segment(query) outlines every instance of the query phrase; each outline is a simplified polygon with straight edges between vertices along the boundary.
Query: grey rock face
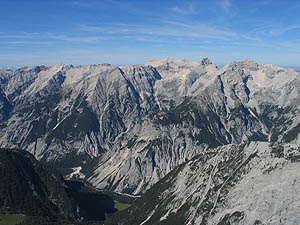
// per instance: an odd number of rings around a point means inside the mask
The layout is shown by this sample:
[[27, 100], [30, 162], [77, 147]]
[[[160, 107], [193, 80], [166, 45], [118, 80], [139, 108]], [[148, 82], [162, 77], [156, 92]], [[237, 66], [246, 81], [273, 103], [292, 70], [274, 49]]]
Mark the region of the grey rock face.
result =
[[221, 224], [297, 224], [299, 217], [297, 210], [299, 206], [299, 189], [300, 181], [298, 176], [300, 167], [299, 157], [300, 153], [299, 148], [289, 144], [281, 145], [264, 142], [249, 142], [241, 145], [227, 145], [209, 150], [197, 156], [178, 167], [157, 183], [137, 201], [133, 205], [130, 210], [126, 211], [117, 223], [122, 224]]
[[27, 149], [39, 159], [60, 167], [75, 167], [82, 166], [86, 179], [96, 187], [117, 191], [138, 194], [148, 189], [177, 166], [209, 148], [232, 143], [241, 143], [247, 141], [265, 141], [298, 144], [298, 135], [300, 131], [299, 118], [300, 86], [299, 73], [291, 69], [285, 69], [272, 65], [261, 66], [250, 60], [230, 63], [223, 68], [219, 69], [207, 59], [196, 62], [173, 59], [164, 59], [150, 62], [144, 65], [114, 67], [108, 64], [73, 67], [60, 64], [50, 67], [23, 68], [13, 72], [1, 70], [0, 77], [0, 147], [15, 147]]

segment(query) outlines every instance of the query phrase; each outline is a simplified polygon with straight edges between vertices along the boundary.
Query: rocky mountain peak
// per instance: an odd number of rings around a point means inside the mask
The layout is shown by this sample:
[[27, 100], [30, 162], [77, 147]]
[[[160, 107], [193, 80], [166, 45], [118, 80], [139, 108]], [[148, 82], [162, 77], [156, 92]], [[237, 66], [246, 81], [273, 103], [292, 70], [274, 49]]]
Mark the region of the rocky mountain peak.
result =
[[241, 64], [251, 66], [259, 66], [255, 61], [249, 58], [247, 58], [241, 62]]
[[61, 62], [58, 62], [57, 64], [53, 66], [56, 70], [57, 69], [63, 67], [65, 65]]
[[205, 58], [201, 60], [201, 64], [204, 65], [208, 65], [213, 63], [207, 58]]

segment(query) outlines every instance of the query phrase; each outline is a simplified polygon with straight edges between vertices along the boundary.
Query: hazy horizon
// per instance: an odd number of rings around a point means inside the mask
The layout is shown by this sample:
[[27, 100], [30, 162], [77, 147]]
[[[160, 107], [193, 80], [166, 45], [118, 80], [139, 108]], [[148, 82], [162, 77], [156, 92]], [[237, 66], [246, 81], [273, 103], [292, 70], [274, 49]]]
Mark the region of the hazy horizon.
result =
[[[49, 65], [43, 64], [34, 65], [30, 66], [25, 65], [21, 66], [13, 67], [9, 66], [5, 67], [0, 67], [0, 69], [9, 70], [15, 70], [26, 67], [31, 68], [31, 67], [40, 66], [52, 67], [60, 63], [65, 64], [63, 65], [72, 66], [70, 65], [77, 66], [85, 66], [92, 65], [105, 64], [107, 63], [112, 65], [113, 66], [118, 66], [116, 67], [127, 65], [131, 66], [132, 65], [140, 65], [138, 64], [112, 64], [108, 62], [102, 62], [91, 64], [77, 64], [79, 65], [73, 64], [66, 64], [62, 62], [57, 62], [59, 63]], [[300, 72], [300, 66], [293, 66], [277, 65], [277, 66], [285, 68], [291, 68], [295, 69], [298, 72]], [[219, 68], [222, 68], [231, 62], [229, 62], [223, 65], [215, 65]], [[144, 63], [140, 63], [142, 64], [146, 63], [145, 61]], [[263, 65], [265, 64], [260, 64]], [[241, 61], [243, 61], [242, 59]], [[148, 60], [147, 62], [149, 62]], [[213, 61], [212, 63], [214, 63]]]

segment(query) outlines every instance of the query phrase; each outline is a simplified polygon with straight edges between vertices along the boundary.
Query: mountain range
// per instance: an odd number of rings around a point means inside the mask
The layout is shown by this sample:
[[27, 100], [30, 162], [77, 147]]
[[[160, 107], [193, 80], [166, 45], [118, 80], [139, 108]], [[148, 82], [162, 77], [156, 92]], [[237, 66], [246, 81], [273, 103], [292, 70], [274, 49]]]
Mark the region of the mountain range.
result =
[[272, 65], [260, 65], [248, 59], [241, 62], [232, 62], [220, 69], [206, 58], [198, 62], [191, 62], [187, 60], [171, 59], [154, 60], [142, 65], [116, 67], [106, 64], [83, 66], [67, 66], [60, 63], [53, 67], [40, 66], [32, 68], [21, 68], [15, 71], [7, 70], [0, 70], [0, 146], [6, 148], [19, 148], [26, 149], [42, 162], [48, 163], [59, 168], [75, 168], [72, 175], [81, 176], [97, 188], [138, 195], [148, 189], [176, 167], [209, 148], [230, 144], [237, 144], [249, 141], [259, 141], [298, 144], [297, 138], [300, 131], [299, 116], [300, 84], [299, 73], [292, 69], [287, 69]]
[[[279, 67], [275, 65], [260, 65], [249, 59], [239, 62], [231, 62], [220, 69], [207, 58], [194, 62], [183, 59], [166, 59], [156, 60], [140, 65], [118, 67], [107, 64], [77, 66], [58, 64], [52, 67], [40, 66], [32, 68], [25, 67], [17, 70], [0, 70], [0, 147], [24, 149], [30, 152], [42, 163], [56, 168], [62, 171], [67, 179], [80, 179], [101, 190], [107, 190], [139, 197], [128, 210], [120, 212], [106, 223], [139, 224], [266, 224], [292, 224], [297, 218], [293, 211], [297, 205], [297, 181], [300, 123], [299, 107], [300, 99], [300, 73], [293, 69]], [[154, 205], [148, 200], [152, 198], [156, 199]], [[288, 190], [289, 195], [284, 195], [283, 190]]]

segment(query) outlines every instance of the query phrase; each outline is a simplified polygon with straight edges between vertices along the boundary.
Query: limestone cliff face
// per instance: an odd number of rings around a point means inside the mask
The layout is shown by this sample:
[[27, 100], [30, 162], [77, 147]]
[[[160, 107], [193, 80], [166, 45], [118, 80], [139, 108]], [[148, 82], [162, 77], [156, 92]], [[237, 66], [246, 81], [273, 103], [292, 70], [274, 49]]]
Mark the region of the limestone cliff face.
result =
[[26, 149], [35, 155], [38, 159], [60, 167], [81, 167], [86, 179], [96, 187], [134, 194], [143, 193], [177, 166], [209, 148], [233, 143], [237, 144], [247, 141], [262, 141], [298, 144], [298, 135], [300, 131], [299, 118], [299, 102], [300, 84], [299, 73], [292, 69], [285, 69], [272, 65], [261, 66], [250, 60], [230, 63], [223, 68], [219, 69], [207, 59], [196, 62], [173, 59], [164, 59], [149, 62], [143, 65], [115, 67], [107, 64], [74, 67], [61, 64], [51, 67], [24, 68], [14, 71], [0, 70], [0, 147], [16, 147]]
[[298, 208], [299, 204], [299, 191], [300, 181], [299, 177], [300, 165], [300, 148], [289, 144], [280, 145], [263, 142], [249, 142], [245, 144], [237, 145], [232, 144], [208, 150], [202, 153], [178, 167], [163, 178], [133, 204], [131, 208], [115, 217], [119, 224], [142, 224], [146, 225], [155, 224], [171, 224], [175, 225], [186, 224], [207, 224], [211, 225], [232, 224], [244, 225], [249, 224], [297, 224], [299, 220]]

